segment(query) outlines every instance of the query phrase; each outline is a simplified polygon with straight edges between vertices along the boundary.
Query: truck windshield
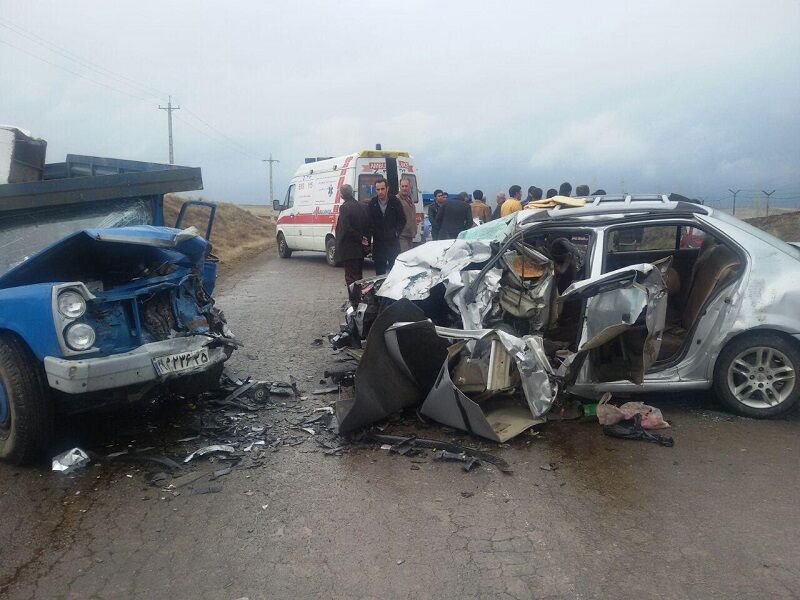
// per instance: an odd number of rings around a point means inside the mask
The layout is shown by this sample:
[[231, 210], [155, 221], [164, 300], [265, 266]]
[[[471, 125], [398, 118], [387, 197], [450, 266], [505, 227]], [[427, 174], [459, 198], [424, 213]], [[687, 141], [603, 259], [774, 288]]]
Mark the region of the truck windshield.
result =
[[151, 199], [132, 198], [72, 205], [42, 208], [15, 212], [4, 215], [0, 214], [0, 276], [4, 273], [46, 247], [73, 233], [86, 228], [102, 228], [149, 224], [153, 224], [154, 212], [154, 203]]

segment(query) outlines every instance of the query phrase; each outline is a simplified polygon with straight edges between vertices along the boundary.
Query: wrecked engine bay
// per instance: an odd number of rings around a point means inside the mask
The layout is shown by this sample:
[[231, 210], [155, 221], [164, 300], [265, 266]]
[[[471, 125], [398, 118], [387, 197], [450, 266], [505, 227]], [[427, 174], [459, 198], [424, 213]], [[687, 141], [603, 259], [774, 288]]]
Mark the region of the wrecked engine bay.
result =
[[335, 347], [364, 347], [355, 376], [354, 396], [337, 403], [338, 430], [347, 435], [401, 410], [416, 406], [421, 416], [490, 440], [503, 443], [547, 419], [553, 409], [569, 400], [572, 384], [624, 380], [639, 383], [658, 355], [666, 314], [666, 286], [659, 266], [640, 264], [587, 278], [585, 238], [556, 237], [539, 244], [527, 242], [521, 232], [503, 243], [497, 240], [465, 239], [430, 242], [401, 254], [388, 276], [368, 278], [353, 284], [361, 300], [357, 308], [348, 307], [341, 333], [331, 337]]

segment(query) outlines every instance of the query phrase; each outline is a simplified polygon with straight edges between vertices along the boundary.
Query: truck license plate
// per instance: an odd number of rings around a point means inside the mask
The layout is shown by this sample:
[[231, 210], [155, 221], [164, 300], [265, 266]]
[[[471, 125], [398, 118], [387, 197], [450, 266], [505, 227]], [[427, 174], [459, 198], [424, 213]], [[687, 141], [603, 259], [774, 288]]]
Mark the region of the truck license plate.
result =
[[153, 364], [156, 371], [160, 376], [168, 374], [175, 373], [203, 366], [209, 362], [208, 352], [206, 348], [203, 349], [159, 357], [153, 359]]

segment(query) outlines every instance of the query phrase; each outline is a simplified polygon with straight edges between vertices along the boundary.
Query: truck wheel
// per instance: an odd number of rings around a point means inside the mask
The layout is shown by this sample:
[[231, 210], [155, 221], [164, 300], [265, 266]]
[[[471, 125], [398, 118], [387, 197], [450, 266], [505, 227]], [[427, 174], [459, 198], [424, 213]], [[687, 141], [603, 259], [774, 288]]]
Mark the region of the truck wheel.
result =
[[8, 334], [0, 334], [0, 459], [15, 464], [26, 464], [37, 460], [44, 452], [49, 444], [53, 424], [51, 408], [38, 361], [18, 337]]
[[774, 417], [785, 413], [793, 408], [800, 398], [800, 349], [782, 336], [767, 332], [759, 332], [735, 340], [722, 350], [715, 366], [714, 385], [716, 396], [733, 412], [749, 417], [760, 418]]
[[335, 259], [335, 239], [331, 237], [328, 237], [325, 242], [326, 252], [326, 260], [329, 265], [335, 267], [339, 265]]
[[292, 254], [292, 250], [289, 248], [284, 236], [282, 233], [279, 233], [277, 237], [278, 254], [282, 258], [290, 258]]

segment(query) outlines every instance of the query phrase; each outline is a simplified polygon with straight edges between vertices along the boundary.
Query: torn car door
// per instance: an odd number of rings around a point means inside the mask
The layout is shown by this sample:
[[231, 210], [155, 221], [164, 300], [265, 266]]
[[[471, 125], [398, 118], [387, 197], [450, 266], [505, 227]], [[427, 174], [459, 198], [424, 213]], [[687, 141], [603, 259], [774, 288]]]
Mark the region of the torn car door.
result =
[[657, 358], [664, 328], [667, 304], [667, 292], [660, 270], [652, 264], [639, 264], [616, 270], [597, 277], [573, 283], [559, 298], [559, 302], [579, 298], [586, 300], [577, 356], [568, 361], [564, 372], [567, 385], [577, 381], [581, 383], [628, 380], [641, 385], [645, 373]]

